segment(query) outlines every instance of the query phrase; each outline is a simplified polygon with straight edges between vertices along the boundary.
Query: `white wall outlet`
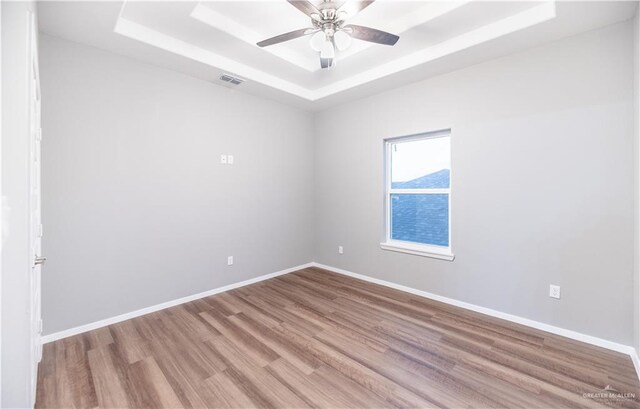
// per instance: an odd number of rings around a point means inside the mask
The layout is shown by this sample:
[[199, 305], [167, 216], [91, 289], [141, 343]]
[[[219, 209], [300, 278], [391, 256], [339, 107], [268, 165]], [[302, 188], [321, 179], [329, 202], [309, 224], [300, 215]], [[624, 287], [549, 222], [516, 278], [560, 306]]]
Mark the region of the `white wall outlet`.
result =
[[227, 164], [227, 159], [228, 161], [227, 155], [221, 155], [220, 159], [220, 163], [223, 164]]
[[227, 265], [230, 266], [234, 264], [233, 256], [228, 256], [227, 261]]
[[234, 156], [232, 155], [227, 155], [227, 163], [231, 165], [234, 164]]
[[343, 248], [343, 246], [338, 246], [338, 252], [339, 254], [343, 254], [344, 253]]
[[556, 285], [550, 285], [549, 290], [549, 297], [553, 298], [560, 299], [561, 295], [561, 291], [560, 286]]

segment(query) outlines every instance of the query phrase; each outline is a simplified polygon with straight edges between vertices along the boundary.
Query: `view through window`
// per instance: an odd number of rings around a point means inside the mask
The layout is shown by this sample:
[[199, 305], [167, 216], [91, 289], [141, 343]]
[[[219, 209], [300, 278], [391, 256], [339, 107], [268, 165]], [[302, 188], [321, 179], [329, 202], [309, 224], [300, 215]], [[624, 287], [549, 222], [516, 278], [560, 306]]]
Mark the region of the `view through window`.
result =
[[446, 250], [450, 247], [450, 183], [451, 167], [450, 134], [448, 131], [390, 140], [386, 142], [387, 156], [387, 241], [408, 243], [425, 247], [429, 246]]

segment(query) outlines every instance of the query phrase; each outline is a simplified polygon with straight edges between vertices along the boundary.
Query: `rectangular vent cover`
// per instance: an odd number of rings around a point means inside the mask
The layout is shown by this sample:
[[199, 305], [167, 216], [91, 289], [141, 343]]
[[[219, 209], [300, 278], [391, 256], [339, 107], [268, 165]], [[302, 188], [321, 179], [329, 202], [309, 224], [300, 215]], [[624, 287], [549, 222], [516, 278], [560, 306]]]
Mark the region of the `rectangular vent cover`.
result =
[[244, 82], [244, 79], [239, 78], [225, 73], [226, 74], [222, 74], [219, 78], [221, 81], [229, 83], [229, 84], [238, 85]]

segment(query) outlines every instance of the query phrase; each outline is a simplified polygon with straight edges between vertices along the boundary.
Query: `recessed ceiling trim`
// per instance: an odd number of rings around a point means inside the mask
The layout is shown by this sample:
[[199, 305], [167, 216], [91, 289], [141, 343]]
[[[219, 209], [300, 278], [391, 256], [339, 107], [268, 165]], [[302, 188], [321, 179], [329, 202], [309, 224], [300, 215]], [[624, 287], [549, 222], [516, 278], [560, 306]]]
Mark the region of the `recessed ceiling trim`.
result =
[[400, 58], [345, 79], [315, 90], [314, 97], [320, 99], [410, 68], [426, 63], [480, 44], [553, 19], [556, 15], [555, 0], [553, 0], [492, 23]]
[[[232, 19], [210, 8], [198, 3], [191, 13], [191, 17], [203, 23], [215, 28], [256, 47], [260, 48], [255, 44], [264, 37], [246, 26], [238, 23]], [[286, 61], [310, 72], [313, 72], [319, 69], [317, 61], [308, 59], [296, 52], [290, 50], [277, 47], [272, 47], [261, 49]]]
[[122, 17], [123, 4], [120, 15], [115, 25], [114, 32], [133, 39], [208, 65], [224, 71], [233, 72], [247, 79], [269, 86], [310, 101], [315, 101], [425, 63], [429, 62], [474, 46], [556, 18], [556, 7], [555, 0], [551, 0], [539, 5], [473, 30], [437, 44], [426, 47], [411, 54], [370, 69], [353, 76], [316, 89], [310, 89], [288, 81], [260, 70], [157, 31]]
[[[413, 28], [445, 15], [471, 2], [473, 0], [466, 0], [464, 1], [441, 1], [429, 3], [413, 12], [406, 15], [399, 19], [395, 20], [384, 26], [384, 30], [398, 35], [404, 33]], [[354, 55], [376, 45], [374, 43], [364, 42], [360, 48], [350, 48], [340, 53], [340, 60], [341, 62]]]
[[[202, 4], [198, 3], [191, 12], [190, 16], [195, 19], [216, 29], [224, 32], [253, 46], [259, 41], [264, 39], [264, 35], [259, 34], [249, 27]], [[395, 34], [401, 34], [411, 29], [455, 10], [469, 3], [471, 0], [460, 1], [431, 2], [397, 20], [390, 22], [384, 29]], [[311, 72], [322, 70], [316, 59], [311, 60], [301, 53], [279, 47], [266, 47], [260, 49], [278, 57], [291, 64]], [[352, 47], [340, 52], [340, 62], [375, 45], [373, 43], [363, 42], [357, 47]]]
[[162, 33], [121, 17], [119, 17], [115, 26], [114, 32], [130, 38], [185, 57], [227, 71], [236, 73], [241, 76], [251, 80], [303, 98], [311, 101], [315, 100], [312, 91], [290, 82], [220, 55]]

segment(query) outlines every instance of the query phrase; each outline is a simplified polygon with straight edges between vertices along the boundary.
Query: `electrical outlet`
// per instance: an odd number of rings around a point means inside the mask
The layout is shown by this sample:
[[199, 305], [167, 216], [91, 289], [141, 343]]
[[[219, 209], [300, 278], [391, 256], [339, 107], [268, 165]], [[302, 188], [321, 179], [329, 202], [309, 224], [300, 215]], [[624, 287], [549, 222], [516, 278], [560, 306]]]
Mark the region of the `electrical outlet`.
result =
[[233, 256], [228, 256], [227, 261], [227, 265], [230, 266], [234, 264]]
[[234, 156], [232, 155], [228, 155], [227, 158], [227, 163], [231, 165], [234, 164]]
[[553, 298], [560, 299], [561, 295], [561, 291], [560, 286], [556, 285], [550, 285], [549, 290], [549, 297]]
[[220, 159], [220, 163], [223, 164], [227, 164], [228, 159], [227, 156], [228, 155], [221, 155]]
[[343, 248], [343, 246], [338, 246], [338, 252], [339, 254], [343, 254], [344, 253]]

